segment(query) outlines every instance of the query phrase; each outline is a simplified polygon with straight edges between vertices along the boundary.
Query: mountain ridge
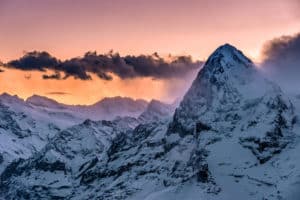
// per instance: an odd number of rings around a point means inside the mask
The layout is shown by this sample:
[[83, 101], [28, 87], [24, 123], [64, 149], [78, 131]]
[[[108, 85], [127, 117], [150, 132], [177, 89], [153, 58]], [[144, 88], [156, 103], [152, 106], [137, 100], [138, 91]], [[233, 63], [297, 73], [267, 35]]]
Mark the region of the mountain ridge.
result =
[[3, 93], [0, 97], [0, 101], [6, 105], [11, 106], [16, 107], [16, 104], [20, 105], [24, 107], [28, 106], [31, 107], [38, 107], [38, 109], [45, 109], [50, 111], [48, 112], [65, 113], [84, 120], [89, 118], [95, 120], [101, 120], [105, 119], [108, 120], [112, 120], [119, 116], [123, 117], [128, 116], [138, 117], [146, 108], [149, 102], [141, 99], [133, 99], [129, 97], [122, 97], [118, 96], [114, 97], [107, 97], [93, 104], [89, 105], [69, 105], [57, 102], [56, 100], [46, 97], [38, 95], [33, 95], [25, 100], [17, 96], [13, 96], [7, 93]]

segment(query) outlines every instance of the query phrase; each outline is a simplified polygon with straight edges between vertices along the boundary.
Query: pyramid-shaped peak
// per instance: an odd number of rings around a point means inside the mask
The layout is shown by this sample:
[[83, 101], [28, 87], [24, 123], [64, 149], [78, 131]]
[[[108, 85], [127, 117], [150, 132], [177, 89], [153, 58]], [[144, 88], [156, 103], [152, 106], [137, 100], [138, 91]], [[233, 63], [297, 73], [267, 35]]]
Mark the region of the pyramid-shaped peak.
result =
[[223, 65], [221, 66], [227, 65], [225, 66], [230, 66], [238, 64], [242, 64], [243, 65], [248, 66], [253, 64], [251, 60], [245, 56], [242, 52], [235, 47], [227, 43], [217, 48], [208, 59], [206, 63], [206, 65], [218, 66]]
[[239, 51], [237, 48], [230, 44], [228, 43], [224, 43], [226, 44], [219, 46], [221, 47], [218, 47], [216, 51], [220, 51], [222, 50], [225, 51], [223, 50], [227, 51], [225, 50], [232, 51]]
[[212, 56], [215, 55], [221, 55], [219, 54], [226, 55], [238, 55], [242, 56], [246, 58], [250, 61], [241, 51], [232, 45], [227, 43], [223, 45], [222, 45], [216, 49], [212, 55]]
[[[227, 114], [229, 113], [238, 115], [244, 111], [235, 112], [241, 108], [246, 109], [251, 108], [259, 110], [258, 103], [247, 105], [251, 102], [258, 102], [262, 105], [268, 107], [263, 101], [269, 101], [267, 104], [274, 101], [274, 99], [281, 99], [282, 93], [277, 85], [265, 79], [265, 77], [259, 72], [251, 61], [240, 51], [231, 45], [226, 44], [215, 50], [198, 74], [192, 85], [185, 95], [179, 106], [176, 110], [169, 128], [169, 132], [176, 132], [183, 135], [187, 133], [193, 134], [196, 128], [197, 123], [201, 121], [199, 126], [202, 128], [201, 122], [210, 122], [210, 123], [218, 121], [232, 122], [240, 119], [240, 116], [227, 119]], [[285, 101], [286, 107], [289, 107], [289, 102]], [[224, 125], [220, 122], [220, 129]]]

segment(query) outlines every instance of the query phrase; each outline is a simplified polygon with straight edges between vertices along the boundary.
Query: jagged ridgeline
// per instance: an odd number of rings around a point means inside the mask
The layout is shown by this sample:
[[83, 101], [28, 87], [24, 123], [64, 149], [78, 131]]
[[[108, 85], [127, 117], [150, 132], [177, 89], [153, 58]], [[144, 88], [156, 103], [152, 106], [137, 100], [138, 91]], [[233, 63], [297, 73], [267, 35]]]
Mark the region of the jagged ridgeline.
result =
[[[28, 158], [17, 159], [5, 168], [1, 175], [0, 196], [6, 199], [101, 199], [105, 200], [126, 199], [136, 200], [141, 199], [155, 200], [187, 199], [191, 200], [202, 199], [208, 200], [251, 199], [295, 199], [299, 187], [300, 165], [298, 138], [297, 132], [298, 126], [293, 105], [277, 85], [265, 79], [257, 70], [252, 62], [233, 46], [227, 44], [218, 48], [208, 59], [172, 117], [167, 117], [169, 107], [159, 108], [164, 105], [154, 101], [148, 108], [134, 123], [140, 123], [136, 126], [125, 126], [129, 118], [120, 118], [114, 121], [104, 121], [94, 122], [89, 120], [58, 132], [42, 149]], [[152, 114], [156, 110], [162, 111]]]

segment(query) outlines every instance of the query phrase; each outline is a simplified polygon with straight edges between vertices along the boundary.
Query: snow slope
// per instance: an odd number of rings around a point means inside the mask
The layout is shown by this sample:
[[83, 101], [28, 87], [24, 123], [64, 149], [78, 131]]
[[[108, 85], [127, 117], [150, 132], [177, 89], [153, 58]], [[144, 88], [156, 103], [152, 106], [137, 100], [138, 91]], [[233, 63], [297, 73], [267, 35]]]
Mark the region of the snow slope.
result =
[[[43, 119], [39, 118], [39, 116], [34, 116], [34, 113], [31, 114], [22, 112], [16, 112], [11, 109], [0, 101], [0, 174], [5, 168], [9, 163], [15, 159], [22, 158], [28, 158], [35, 152], [40, 150], [54, 135], [60, 131], [60, 128], [55, 124]], [[15, 97], [9, 97], [11, 101], [11, 105], [15, 105], [18, 106], [24, 102]]]

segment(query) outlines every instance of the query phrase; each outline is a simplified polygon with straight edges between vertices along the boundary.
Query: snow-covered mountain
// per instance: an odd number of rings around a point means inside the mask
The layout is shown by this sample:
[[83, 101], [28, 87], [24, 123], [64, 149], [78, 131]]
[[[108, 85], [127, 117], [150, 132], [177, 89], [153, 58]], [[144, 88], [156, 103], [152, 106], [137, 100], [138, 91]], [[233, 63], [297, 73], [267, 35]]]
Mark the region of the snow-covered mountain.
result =
[[[35, 95], [29, 98], [25, 101], [21, 98], [4, 93], [5, 94], [0, 95], [0, 174], [9, 163], [16, 159], [20, 158], [24, 159], [28, 158], [38, 151], [42, 149], [56, 133], [68, 127], [81, 123], [89, 118], [103, 119], [129, 115], [137, 116], [146, 109], [147, 102], [140, 100], [133, 100], [129, 98], [123, 98], [119, 97], [111, 98], [107, 98], [94, 105], [88, 106], [71, 106], [59, 103], [51, 99], [44, 97]], [[116, 120], [116, 123], [125, 125], [129, 124], [124, 118]], [[137, 122], [132, 125], [132, 126], [136, 126]], [[138, 121], [133, 118], [132, 120]]]
[[[5, 94], [0, 97], [0, 175], [7, 165], [15, 159], [21, 158], [25, 159], [30, 157], [33, 153], [38, 151], [57, 133], [61, 130], [61, 127], [44, 117], [37, 112], [23, 112], [19, 109], [26, 109], [24, 101], [15, 96]], [[8, 104], [12, 107], [7, 106]], [[51, 120], [54, 122], [56, 120]]]
[[68, 105], [59, 103], [54, 100], [44, 97], [36, 95], [32, 95], [34, 96], [27, 98], [26, 102], [33, 106], [52, 110], [55, 112], [62, 112], [71, 114], [78, 118], [84, 119], [101, 120], [112, 120], [118, 117], [138, 117], [146, 108], [149, 103], [144, 100], [139, 99], [135, 100], [127, 97], [117, 97], [105, 98], [94, 104], [86, 106], [84, 105]]
[[11, 112], [24, 114], [31, 117], [36, 120], [39, 121], [51, 122], [52, 123], [63, 129], [82, 122], [87, 118], [83, 118], [68, 110], [66, 106], [48, 98], [35, 95], [31, 97], [26, 100], [24, 100], [15, 95], [15, 96], [10, 95], [4, 92], [0, 97], [0, 103], [8, 108]]
[[68, 105], [62, 104], [52, 99], [42, 96], [36, 95], [34, 95], [26, 99], [26, 102], [34, 106], [47, 108], [62, 109], [68, 109]]
[[[296, 119], [294, 107], [278, 86], [262, 77], [251, 61], [235, 48], [229, 45], [223, 45], [212, 54], [199, 74], [176, 111], [172, 122], [169, 127], [169, 134], [178, 134], [182, 137], [192, 134], [198, 138], [198, 148], [205, 149], [208, 153], [205, 159], [208, 166], [209, 173], [221, 190], [218, 199], [289, 199], [290, 191], [286, 189], [296, 183], [291, 181], [287, 174], [292, 173], [299, 174], [299, 160], [294, 157], [294, 153], [299, 146], [295, 146], [298, 142], [298, 137], [295, 129]], [[287, 162], [282, 161], [287, 158]], [[291, 170], [290, 165], [294, 166]]]
[[[284, 95], [278, 86], [264, 78], [257, 70], [250, 60], [243, 55], [240, 51], [229, 45], [224, 45], [215, 51], [205, 64], [204, 68], [200, 72], [178, 108], [176, 110], [173, 121], [170, 125], [170, 131], [178, 133], [182, 135], [199, 133], [203, 130], [212, 130], [232, 135], [234, 131], [245, 132], [248, 134], [237, 134], [241, 143], [250, 148], [262, 163], [269, 158], [273, 151], [279, 151], [280, 147], [285, 146], [289, 135], [286, 138], [284, 133], [289, 134], [292, 127], [294, 113], [294, 109], [290, 101]], [[279, 146], [272, 146], [272, 144], [268, 144], [270, 139]]]
[[118, 116], [123, 117], [127, 116], [134, 117], [138, 117], [146, 108], [148, 104], [149, 103], [144, 100], [139, 99], [135, 100], [127, 97], [115, 97], [111, 98], [105, 98], [102, 100], [96, 103], [89, 108], [90, 111], [93, 112], [103, 113], [110, 117], [103, 117], [102, 119], [110, 120], [115, 118]]
[[148, 120], [136, 126], [130, 125], [138, 122], [133, 118], [119, 118], [113, 121], [94, 122], [90, 120], [57, 133], [41, 150], [28, 159], [17, 159], [5, 169], [1, 176], [0, 187], [0, 197], [7, 199], [126, 199], [136, 200], [140, 199], [155, 200], [187, 199], [222, 200], [241, 199], [296, 200], [300, 198], [300, 158], [298, 154], [300, 150], [298, 111], [277, 85], [265, 79], [257, 70], [252, 62], [233, 46], [227, 44], [218, 48], [209, 58], [171, 118], [168, 117], [169, 107], [153, 101], [139, 118]]

